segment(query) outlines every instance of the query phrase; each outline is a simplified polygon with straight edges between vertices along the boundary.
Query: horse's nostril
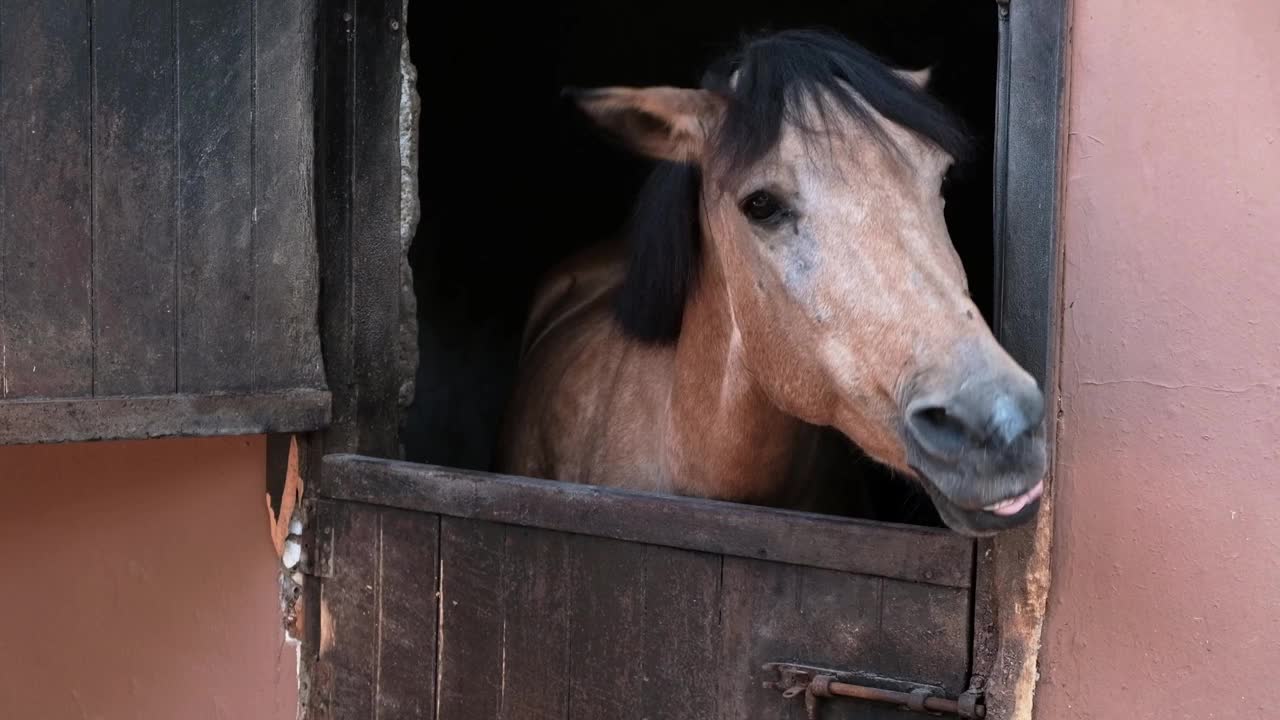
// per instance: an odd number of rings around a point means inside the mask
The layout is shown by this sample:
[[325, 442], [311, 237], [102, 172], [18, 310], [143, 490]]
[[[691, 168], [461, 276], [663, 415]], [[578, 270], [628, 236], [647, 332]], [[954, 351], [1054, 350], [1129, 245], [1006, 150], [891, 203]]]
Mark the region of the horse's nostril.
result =
[[1038, 392], [996, 387], [993, 383], [970, 383], [953, 396], [914, 404], [908, 410], [907, 424], [911, 434], [923, 449], [940, 458], [953, 459], [970, 449], [1000, 450], [1012, 446], [1021, 438], [1034, 432], [1042, 421], [1044, 414], [1043, 398]]
[[952, 456], [964, 450], [971, 442], [970, 431], [966, 423], [958, 416], [948, 412], [947, 408], [940, 406], [924, 406], [911, 411], [908, 424], [912, 432], [920, 443], [932, 453], [943, 456]]

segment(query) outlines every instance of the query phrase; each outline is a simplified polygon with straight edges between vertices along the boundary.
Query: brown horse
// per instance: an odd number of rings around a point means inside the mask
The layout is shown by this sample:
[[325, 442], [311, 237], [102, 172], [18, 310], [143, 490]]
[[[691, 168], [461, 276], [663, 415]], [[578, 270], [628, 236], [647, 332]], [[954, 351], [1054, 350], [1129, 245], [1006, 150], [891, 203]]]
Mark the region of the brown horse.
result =
[[1042, 395], [1035, 382], [998, 344], [969, 297], [966, 277], [944, 221], [941, 187], [946, 171], [965, 149], [965, 137], [942, 107], [924, 91], [925, 74], [895, 71], [844, 38], [810, 31], [790, 31], [753, 40], [710, 70], [701, 88], [611, 88], [572, 93], [581, 108], [613, 137], [660, 163], [638, 200], [628, 233], [629, 251], [608, 244], [566, 262], [540, 288], [528, 320], [521, 373], [506, 423], [498, 470], [519, 475], [813, 510], [821, 475], [821, 429], [835, 428], [878, 462], [920, 481], [948, 526], [963, 534], [988, 534], [1026, 521], [1038, 508], [1045, 462]]

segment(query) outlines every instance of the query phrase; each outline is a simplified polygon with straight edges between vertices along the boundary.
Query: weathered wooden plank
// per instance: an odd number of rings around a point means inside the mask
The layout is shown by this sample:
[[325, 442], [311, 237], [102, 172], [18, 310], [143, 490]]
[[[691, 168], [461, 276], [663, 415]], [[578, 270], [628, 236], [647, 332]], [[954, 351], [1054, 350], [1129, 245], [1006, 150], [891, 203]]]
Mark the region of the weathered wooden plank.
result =
[[256, 88], [253, 123], [254, 153], [253, 181], [256, 213], [251, 256], [245, 256], [245, 269], [253, 274], [254, 302], [253, 383], [260, 390], [300, 387], [322, 387], [323, 377], [317, 311], [319, 293], [317, 245], [314, 204], [314, 85], [316, 4], [312, 2], [253, 2], [256, 9], [254, 59]]
[[569, 720], [592, 720], [602, 718], [617, 720], [640, 720], [648, 715], [636, 696], [645, 636], [645, 604], [650, 593], [661, 593], [664, 589], [650, 586], [646, 577], [648, 554], [656, 549], [644, 545], [575, 535], [570, 545], [571, 609], [569, 688]]
[[401, 281], [399, 107], [401, 87], [399, 60], [404, 24], [404, 0], [367, 0], [354, 4], [354, 19], [351, 29], [355, 37], [354, 78], [359, 89], [354, 96], [351, 144], [351, 203], [358, 211], [351, 217], [350, 242], [361, 251], [352, 259], [353, 306], [358, 312], [354, 325], [355, 381], [361, 389], [356, 401], [362, 453], [391, 458], [398, 454], [399, 398], [400, 382], [397, 359]]
[[324, 458], [323, 492], [330, 497], [443, 514], [749, 558], [754, 558], [953, 587], [969, 587], [971, 580], [973, 541], [948, 531], [879, 523], [719, 502], [560, 483], [346, 455], [332, 455]]
[[175, 29], [171, 3], [116, 0], [93, 3], [95, 97], [93, 139], [94, 149], [94, 296], [96, 347], [96, 394], [107, 396], [169, 393], [175, 391], [176, 209], [176, 126]]
[[378, 602], [379, 580], [379, 508], [351, 504], [333, 503], [325, 506], [332, 530], [332, 576], [322, 580], [319, 652], [323, 670], [316, 679], [313, 691], [317, 696], [314, 703], [318, 716], [325, 720], [361, 720], [374, 717], [380, 616]]
[[503, 645], [506, 627], [502, 593], [504, 563], [505, 529], [499, 525], [445, 517], [441, 519], [440, 544], [440, 599], [443, 609], [439, 639], [438, 720], [468, 720], [472, 718], [497, 718], [502, 695]]
[[90, 103], [89, 20], [86, 3], [0, 2], [0, 347], [0, 397], [56, 397], [88, 395], [92, 392], [93, 355], [90, 316], [91, 237], [90, 232]]
[[505, 571], [503, 580], [504, 634], [505, 649], [501, 698], [498, 717], [502, 720], [522, 720], [534, 718], [563, 719], [568, 715], [570, 602], [569, 595], [569, 534], [506, 525], [505, 549]]
[[955, 697], [966, 690], [970, 653], [970, 629], [972, 622], [970, 591], [894, 581], [885, 581], [881, 609], [881, 628], [879, 672], [887, 676], [911, 680], [944, 688], [950, 696]]
[[65, 400], [13, 400], [0, 402], [0, 445], [185, 436], [236, 435], [317, 430], [328, 425], [330, 398], [328, 391], [305, 390], [244, 396], [202, 395], [139, 396], [122, 398], [88, 398]]
[[647, 591], [642, 623], [642, 668], [632, 675], [633, 691], [643, 710], [641, 717], [674, 720], [702, 720], [718, 717], [719, 698], [714, 689], [720, 677], [721, 626], [720, 617], [722, 556], [655, 547], [650, 548], [644, 573]]
[[325, 452], [355, 452], [361, 450], [359, 440], [361, 430], [356, 413], [356, 397], [361, 387], [352, 381], [355, 375], [355, 339], [354, 286], [360, 280], [352, 275], [355, 252], [350, 231], [352, 217], [350, 140], [353, 129], [353, 97], [360, 89], [351, 73], [355, 50], [348, 17], [335, 6], [327, 3], [318, 18], [318, 30], [316, 107], [317, 175], [315, 179], [319, 185], [318, 236], [320, 247], [320, 282], [325, 289], [320, 301], [326, 380], [334, 390], [333, 425], [324, 435]]
[[323, 333], [326, 378], [335, 391], [334, 424], [326, 436], [326, 447], [333, 451], [360, 452], [387, 458], [398, 454], [398, 402], [401, 380], [397, 358], [401, 245], [399, 234], [400, 164], [398, 139], [400, 76], [398, 60], [404, 24], [401, 0], [377, 0], [353, 4], [352, 13], [329, 11], [321, 14], [320, 74], [318, 127], [320, 175], [323, 219], [320, 223]]
[[378, 642], [376, 718], [380, 720], [411, 720], [434, 717], [435, 707], [438, 541], [440, 520], [438, 516], [383, 508], [380, 514], [378, 609]]
[[[876, 673], [884, 659], [879, 655], [881, 591], [882, 579], [818, 569], [726, 557], [724, 565], [722, 591], [722, 641], [719, 669], [719, 718], [725, 720], [804, 719], [805, 713], [801, 703], [785, 701], [777, 691], [762, 688], [762, 682], [771, 678], [760, 669], [765, 662], [790, 661], [839, 669], [856, 668]], [[823, 715], [824, 719], [897, 717], [879, 714], [883, 709], [865, 702], [832, 704]]]
[[180, 392], [245, 391], [252, 388], [252, 366], [260, 360], [252, 341], [254, 327], [250, 224], [253, 212], [251, 162], [252, 100], [252, 0], [188, 0], [177, 5], [179, 216], [178, 248], [177, 363], [178, 388]]

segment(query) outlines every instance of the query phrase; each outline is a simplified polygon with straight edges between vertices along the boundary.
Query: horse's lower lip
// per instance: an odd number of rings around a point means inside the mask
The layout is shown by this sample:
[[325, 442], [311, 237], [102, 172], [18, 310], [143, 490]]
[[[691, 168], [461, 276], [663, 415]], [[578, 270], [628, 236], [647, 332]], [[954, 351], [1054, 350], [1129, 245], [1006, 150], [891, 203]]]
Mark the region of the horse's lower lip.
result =
[[1017, 514], [1027, 506], [1041, 497], [1043, 493], [1043, 479], [1031, 489], [1021, 495], [984, 507], [985, 511], [1001, 516], [1009, 516]]

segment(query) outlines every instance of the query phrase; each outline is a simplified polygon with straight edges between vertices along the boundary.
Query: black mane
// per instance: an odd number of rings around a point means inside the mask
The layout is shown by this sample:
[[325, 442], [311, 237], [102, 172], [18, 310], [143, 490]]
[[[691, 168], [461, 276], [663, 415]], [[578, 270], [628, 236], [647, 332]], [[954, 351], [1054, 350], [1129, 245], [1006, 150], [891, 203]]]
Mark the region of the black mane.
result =
[[[836, 110], [860, 123], [882, 142], [892, 144], [866, 105], [893, 122], [925, 138], [960, 160], [967, 155], [969, 138], [941, 103], [924, 93], [867, 50], [838, 35], [814, 30], [791, 30], [747, 40], [739, 50], [714, 62], [704, 76], [702, 87], [727, 99], [725, 119], [712, 141], [711, 154], [727, 173], [741, 172], [766, 156], [779, 142], [784, 124], [806, 129], [804, 110], [813, 106], [824, 119]], [[687, 294], [696, 280], [701, 254], [701, 228], [699, 216], [700, 170], [686, 165], [660, 162], [640, 192], [626, 232], [630, 256], [626, 278], [618, 293], [615, 308], [619, 324], [630, 336], [646, 342], [671, 343], [679, 336]], [[735, 86], [729, 84], [734, 71], [740, 73]]]

